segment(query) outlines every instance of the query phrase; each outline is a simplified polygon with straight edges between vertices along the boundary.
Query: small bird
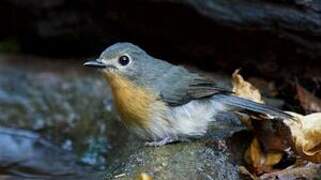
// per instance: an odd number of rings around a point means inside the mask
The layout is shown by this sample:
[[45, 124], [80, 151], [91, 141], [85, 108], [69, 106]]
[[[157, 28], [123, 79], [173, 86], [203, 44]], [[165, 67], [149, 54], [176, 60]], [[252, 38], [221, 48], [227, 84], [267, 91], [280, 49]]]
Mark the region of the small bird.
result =
[[217, 87], [214, 82], [197, 73], [193, 73], [181, 66], [177, 66], [153, 57], [137, 46], [130, 43], [117, 43], [104, 50], [98, 59], [84, 63], [85, 66], [99, 68], [112, 89], [113, 101], [123, 123], [128, 129], [147, 141], [145, 145], [154, 146], [159, 146], [178, 141], [183, 141], [191, 138], [203, 136], [206, 133], [211, 122], [214, 121], [217, 114], [222, 111], [227, 111], [247, 113], [256, 116], [262, 116], [274, 119], [292, 119], [292, 116], [280, 110], [270, 106], [234, 96], [233, 92]]

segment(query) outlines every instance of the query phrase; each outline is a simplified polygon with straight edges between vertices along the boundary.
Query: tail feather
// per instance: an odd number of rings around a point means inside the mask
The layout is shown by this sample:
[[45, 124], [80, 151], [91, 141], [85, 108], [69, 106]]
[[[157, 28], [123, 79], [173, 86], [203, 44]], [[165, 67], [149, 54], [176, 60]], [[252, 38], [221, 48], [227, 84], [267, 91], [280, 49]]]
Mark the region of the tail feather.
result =
[[291, 115], [283, 111], [271, 106], [264, 104], [259, 103], [239, 97], [236, 96], [219, 94], [214, 96], [215, 100], [216, 101], [228, 106], [232, 108], [233, 109], [242, 111], [243, 110], [250, 111], [250, 112], [263, 114], [271, 116], [274, 118], [286, 119], [290, 119], [295, 120], [295, 118]]

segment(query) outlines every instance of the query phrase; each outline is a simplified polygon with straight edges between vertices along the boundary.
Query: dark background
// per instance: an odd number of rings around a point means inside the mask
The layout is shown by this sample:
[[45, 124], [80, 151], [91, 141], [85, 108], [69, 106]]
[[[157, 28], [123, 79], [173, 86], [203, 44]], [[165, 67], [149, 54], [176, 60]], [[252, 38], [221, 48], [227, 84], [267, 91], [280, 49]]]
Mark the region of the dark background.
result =
[[1, 21], [0, 38], [2, 42], [14, 42], [19, 52], [52, 57], [76, 57], [97, 56], [104, 48], [118, 41], [129, 41], [141, 46], [153, 55], [177, 63], [192, 63], [209, 70], [221, 69], [225, 71], [232, 71], [236, 68], [241, 67], [248, 69], [252, 72], [261, 73], [268, 77], [278, 77], [285, 70], [293, 69], [295, 75], [305, 73], [306, 67], [320, 65], [321, 49], [321, 32], [320, 3], [316, 1], [295, 1], [287, 0], [275, 2], [271, 1], [250, 1], [244, 0], [235, 2], [222, 0], [218, 1], [185, 1], [175, 0], [171, 1], [161, 0], [121, 0], [117, 1], [99, 0], [45, 0], [41, 1], [33, 0], [20, 1], [16, 0], [2, 0], [0, 4]]

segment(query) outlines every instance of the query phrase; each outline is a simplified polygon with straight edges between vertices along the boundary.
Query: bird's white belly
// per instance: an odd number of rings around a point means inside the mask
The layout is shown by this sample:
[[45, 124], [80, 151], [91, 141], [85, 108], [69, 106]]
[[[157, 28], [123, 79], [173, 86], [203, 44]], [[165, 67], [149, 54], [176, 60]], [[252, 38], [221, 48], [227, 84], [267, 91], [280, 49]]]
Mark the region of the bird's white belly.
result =
[[162, 139], [168, 137], [176, 138], [192, 136], [192, 137], [204, 135], [207, 131], [209, 123], [215, 120], [215, 116], [218, 111], [224, 110], [224, 106], [210, 99], [205, 100], [195, 100], [188, 103], [184, 105], [175, 107], [169, 107], [165, 114], [164, 113], [160, 114], [155, 113], [151, 122], [152, 122], [149, 129], [150, 135], [152, 140]]

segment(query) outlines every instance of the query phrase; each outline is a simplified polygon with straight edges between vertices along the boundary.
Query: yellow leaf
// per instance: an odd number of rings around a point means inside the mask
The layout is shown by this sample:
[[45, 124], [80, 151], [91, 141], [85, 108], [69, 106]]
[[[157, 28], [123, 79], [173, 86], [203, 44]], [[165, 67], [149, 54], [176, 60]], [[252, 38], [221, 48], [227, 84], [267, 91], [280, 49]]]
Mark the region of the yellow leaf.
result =
[[[256, 88], [250, 83], [244, 80], [243, 78], [239, 73], [240, 70], [238, 69], [234, 71], [234, 72], [232, 75], [232, 84], [233, 88], [232, 90], [235, 94], [236, 96], [251, 100], [256, 102], [263, 103], [265, 103], [264, 102], [261, 97], [260, 91]], [[251, 118], [246, 114], [242, 113], [238, 113], [239, 116], [241, 121], [244, 125], [250, 129], [253, 129]]]
[[305, 116], [289, 112], [294, 116], [298, 117], [301, 123], [296, 123], [288, 121], [286, 121], [287, 125], [290, 127], [292, 135], [292, 139], [295, 147], [296, 152], [300, 155], [305, 159], [309, 161], [317, 163], [321, 163], [321, 113], [315, 113]]
[[152, 180], [153, 179], [152, 176], [151, 176], [146, 173], [141, 173], [137, 179], [140, 180]]
[[[264, 172], [268, 172], [272, 170], [272, 166], [280, 162], [283, 156], [283, 152], [263, 152], [260, 144], [256, 136], [252, 141], [246, 152], [244, 156], [245, 161], [252, 167], [257, 174]], [[256, 88], [250, 83], [244, 80], [242, 76], [239, 74], [239, 70], [237, 70], [233, 73], [232, 78], [233, 92], [235, 92], [235, 95], [244, 98], [260, 103], [264, 103], [261, 96], [260, 91]], [[254, 130], [252, 125], [251, 118], [245, 114], [241, 114], [240, 118], [242, 123], [244, 124], [250, 129]]]
[[246, 162], [252, 166], [257, 174], [259, 174], [263, 172], [269, 172], [272, 168], [272, 166], [278, 163], [279, 163], [282, 158], [283, 154], [282, 152], [272, 152], [264, 153], [261, 148], [261, 147], [257, 138], [254, 138], [251, 143], [251, 144], [246, 151], [244, 158]]
[[[287, 141], [292, 141], [292, 148], [304, 159], [313, 162], [317, 163], [321, 163], [321, 113], [316, 113], [305, 116], [292, 112], [287, 112], [290, 114], [298, 118], [299, 122], [288, 120], [282, 121], [289, 127], [291, 132], [291, 136], [280, 137]], [[245, 154], [245, 161], [258, 171], [264, 171], [264, 169], [269, 168], [276, 164], [281, 160], [283, 152], [271, 152], [263, 153], [261, 149], [260, 144], [257, 138], [260, 137], [256, 137], [248, 148]], [[237, 96], [252, 100], [253, 101], [261, 103], [264, 103], [261, 97], [260, 91], [251, 84], [243, 79], [243, 77], [239, 74], [239, 70], [236, 70], [232, 76], [232, 80], [233, 90]], [[249, 128], [255, 131], [252, 125], [252, 119], [245, 114], [241, 114], [241, 121]], [[311, 101], [312, 100], [308, 101], [303, 101], [306, 103]], [[274, 136], [270, 135], [271, 139]]]
[[264, 103], [264, 102], [261, 97], [261, 95], [258, 89], [256, 88], [250, 83], [244, 80], [242, 76], [239, 73], [239, 69], [238, 69], [232, 74], [232, 78], [233, 92], [235, 92], [235, 95], [241, 97], [254, 101], [260, 103]]

